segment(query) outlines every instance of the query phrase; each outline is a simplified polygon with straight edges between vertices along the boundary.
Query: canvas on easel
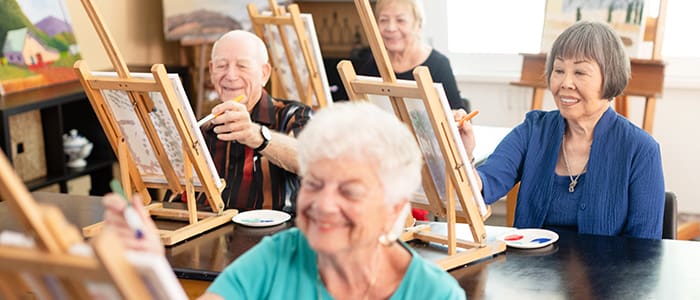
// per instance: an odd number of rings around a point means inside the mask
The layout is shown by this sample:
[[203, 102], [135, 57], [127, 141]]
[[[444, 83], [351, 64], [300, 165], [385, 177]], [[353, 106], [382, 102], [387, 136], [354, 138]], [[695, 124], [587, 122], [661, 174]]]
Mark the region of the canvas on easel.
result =
[[[438, 136], [431, 125], [431, 117], [423, 100], [418, 98], [404, 97], [403, 102], [407, 110], [413, 132], [417, 140], [427, 166], [438, 197], [443, 204], [438, 207], [432, 207], [423, 188], [416, 194], [413, 200], [413, 206], [425, 209], [431, 209], [439, 216], [446, 216], [446, 193], [447, 173], [446, 164], [441, 151], [440, 144], [435, 137]], [[384, 95], [367, 93], [366, 95], [371, 102], [394, 114], [390, 98]], [[486, 218], [490, 212], [489, 208], [485, 203], [481, 194], [472, 189], [473, 199], [482, 217]], [[433, 87], [437, 90], [442, 111], [450, 112], [449, 103], [441, 83], [433, 83]], [[455, 122], [450, 118], [446, 118], [449, 128], [449, 133], [456, 142], [460, 140], [459, 133]], [[363, 82], [367, 83], [374, 82], [381, 83], [381, 77], [357, 76], [357, 82]], [[461, 143], [456, 143], [455, 146], [461, 161], [467, 161], [466, 151]], [[418, 87], [416, 81], [404, 80], [397, 80], [397, 83], [413, 89]], [[467, 178], [471, 187], [476, 185], [476, 178], [472, 172], [467, 172]], [[459, 211], [465, 211], [461, 204], [455, 208]]]
[[[369, 100], [370, 94], [388, 97], [394, 114], [413, 131], [426, 161], [422, 171], [422, 185], [430, 210], [435, 214], [447, 217], [447, 235], [439, 235], [426, 230], [407, 230], [402, 236], [403, 241], [415, 239], [447, 245], [447, 256], [435, 262], [444, 269], [450, 269], [506, 251], [505, 244], [499, 241], [487, 242], [484, 220], [488, 215], [488, 210], [484, 214], [479, 207], [483, 200], [476, 186], [476, 175], [457, 134], [457, 129], [444, 96], [440, 96], [441, 85], [435, 85], [427, 67], [417, 67], [413, 73], [415, 81], [397, 81], [390, 63], [368, 0], [354, 0], [381, 77], [379, 80], [358, 77], [350, 61], [341, 61], [338, 65], [339, 74], [351, 100]], [[456, 233], [457, 213], [470, 225], [471, 240], [457, 238]], [[445, 180], [434, 180], [429, 164], [438, 160], [444, 161]], [[437, 167], [432, 172], [443, 172]], [[457, 211], [457, 200], [462, 209]], [[440, 156], [433, 159], [427, 156]]]
[[322, 108], [333, 103], [312, 16], [308, 14], [301, 14], [297, 4], [289, 4], [287, 12], [283, 7], [279, 7], [276, 2], [271, 0], [270, 5], [271, 11], [260, 13], [253, 2], [247, 5], [254, 32], [265, 42], [274, 72], [272, 79], [273, 85], [273, 96], [285, 99], [298, 100], [314, 108]]
[[[93, 108], [119, 161], [120, 173], [125, 193], [130, 196], [133, 191], [140, 194], [151, 215], [172, 219], [189, 221], [189, 224], [175, 230], [160, 230], [162, 240], [165, 245], [171, 245], [229, 222], [237, 210], [225, 210], [221, 195], [224, 185], [213, 164], [209, 153], [179, 79], [175, 76], [167, 74], [163, 65], [154, 65], [151, 69], [151, 74], [131, 74], [90, 0], [82, 0], [83, 5], [95, 28], [117, 74], [93, 73], [83, 61], [76, 62], [75, 69]], [[166, 188], [175, 193], [187, 193], [187, 210], [163, 208], [162, 204], [150, 204], [151, 198], [146, 188]], [[198, 212], [195, 200], [194, 190], [203, 191], [213, 212]], [[87, 236], [93, 235], [99, 230], [101, 223], [85, 227], [82, 232]]]
[[77, 228], [68, 222], [57, 207], [37, 204], [4, 155], [0, 153], [0, 197], [23, 229], [23, 233], [0, 232], [0, 297], [4, 299], [187, 299], [166, 259], [162, 256], [147, 253], [127, 252], [113, 232], [105, 232], [93, 239], [89, 245], [85, 243]]

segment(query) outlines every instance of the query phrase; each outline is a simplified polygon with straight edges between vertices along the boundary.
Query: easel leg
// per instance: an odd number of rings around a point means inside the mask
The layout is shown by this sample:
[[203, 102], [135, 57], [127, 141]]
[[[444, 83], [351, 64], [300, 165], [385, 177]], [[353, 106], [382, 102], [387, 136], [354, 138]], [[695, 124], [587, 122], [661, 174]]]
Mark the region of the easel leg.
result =
[[627, 118], [629, 118], [629, 112], [628, 97], [624, 95], [622, 95], [615, 98], [615, 110], [621, 115]]
[[119, 142], [118, 149], [118, 155], [120, 174], [121, 181], [122, 187], [126, 197], [131, 197], [133, 193], [130, 180], [129, 171], [127, 163], [127, 153], [128, 149], [124, 138], [121, 138]]
[[655, 113], [656, 97], [647, 97], [646, 99], [645, 110], [643, 119], [643, 123], [642, 127], [647, 133], [652, 134], [655, 115]]
[[[0, 272], [0, 293], [9, 300], [16, 299], [22, 299], [31, 296], [31, 292], [17, 276], [13, 274], [7, 274], [3, 272]], [[24, 295], [20, 297], [16, 295]]]
[[446, 191], [447, 205], [446, 209], [447, 217], [447, 236], [448, 256], [452, 256], [457, 253], [456, 248], [456, 213], [455, 194], [455, 190], [450, 179], [449, 174], [446, 174]]
[[545, 90], [544, 88], [533, 88], [533, 93], [531, 105], [531, 110], [541, 110], [543, 106], [543, 101]]
[[506, 226], [512, 227], [514, 223], [514, 214], [517, 202], [517, 198], [520, 186], [520, 183], [517, 183], [508, 193], [506, 197]]
[[[194, 191], [193, 177], [192, 172], [192, 164], [189, 158], [185, 155], [183, 155], [185, 171], [184, 169], [186, 184], [185, 189], [187, 197], [187, 204], [189, 220], [189, 224], [194, 224], [198, 222], [197, 213], [197, 208], [195, 196]], [[183, 145], [183, 153], [186, 153], [187, 149], [186, 145]]]

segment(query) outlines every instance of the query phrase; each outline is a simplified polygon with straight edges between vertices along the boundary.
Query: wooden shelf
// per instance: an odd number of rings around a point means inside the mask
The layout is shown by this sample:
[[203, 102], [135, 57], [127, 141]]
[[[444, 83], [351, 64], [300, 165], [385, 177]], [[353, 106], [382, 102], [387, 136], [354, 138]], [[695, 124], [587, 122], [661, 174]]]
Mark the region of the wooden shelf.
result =
[[[13, 163], [13, 144], [10, 138], [10, 132], [18, 129], [9, 127], [10, 117], [20, 114], [33, 111], [39, 111], [41, 115], [41, 133], [43, 137], [43, 153], [46, 163], [46, 175], [24, 182], [30, 190], [40, 189], [58, 183], [61, 192], [67, 193], [67, 181], [86, 175], [91, 176], [91, 195], [102, 195], [109, 192], [109, 182], [112, 177], [112, 165], [115, 161], [115, 157], [79, 81], [70, 82], [2, 96], [0, 102], [0, 144], [8, 159]], [[93, 143], [93, 149], [91, 154], [87, 159], [89, 165], [77, 171], [66, 167], [67, 158], [63, 151], [63, 144], [62, 135], [71, 129], [75, 129]]]
[[66, 168], [65, 174], [49, 174], [47, 176], [24, 182], [30, 190], [37, 190], [54, 184], [58, 184], [83, 176], [92, 174], [99, 171], [105, 171], [111, 173], [114, 162], [114, 159], [110, 159], [94, 160], [88, 159], [88, 165], [81, 169]]

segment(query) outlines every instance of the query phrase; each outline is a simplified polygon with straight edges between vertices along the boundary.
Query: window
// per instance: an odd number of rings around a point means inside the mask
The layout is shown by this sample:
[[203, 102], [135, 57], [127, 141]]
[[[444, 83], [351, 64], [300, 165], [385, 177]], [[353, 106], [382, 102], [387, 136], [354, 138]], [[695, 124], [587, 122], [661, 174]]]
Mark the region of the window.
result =
[[[700, 40], [694, 37], [700, 29], [700, 24], [697, 19], [697, 13], [700, 9], [700, 2], [694, 1], [668, 1], [667, 7], [666, 22], [664, 33], [664, 40], [662, 50], [662, 57], [693, 57], [700, 58]], [[658, 13], [649, 12], [657, 15]]]
[[[518, 53], [539, 53], [546, 0], [492, 0], [486, 1], [460, 0], [432, 1], [426, 12], [428, 22], [424, 30], [429, 43], [438, 49], [445, 52], [452, 61], [456, 75], [465, 75], [476, 79], [505, 77], [508, 81], [520, 76], [520, 59]], [[696, 70], [700, 68], [700, 40], [694, 38], [700, 27], [695, 15], [700, 9], [700, 1], [667, 1], [666, 21], [662, 49], [662, 57], [667, 63], [667, 83], [684, 85], [697, 82], [700, 78]], [[647, 0], [647, 15], [658, 16], [659, 0]], [[649, 48], [645, 53], [652, 53]]]
[[448, 47], [450, 52], [459, 53], [498, 53], [502, 54], [527, 52], [528, 53], [540, 53], [540, 47], [546, 0], [501, 0], [479, 1], [448, 0]]

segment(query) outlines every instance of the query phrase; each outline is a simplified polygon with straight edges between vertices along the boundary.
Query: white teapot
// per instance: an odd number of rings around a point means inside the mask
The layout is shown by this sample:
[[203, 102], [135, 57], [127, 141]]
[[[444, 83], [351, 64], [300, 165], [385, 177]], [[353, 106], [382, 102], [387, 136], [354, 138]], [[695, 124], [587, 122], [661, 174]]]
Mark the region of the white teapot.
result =
[[90, 154], [93, 147], [92, 143], [84, 137], [79, 135], [76, 129], [71, 129], [68, 134], [63, 134], [63, 140], [64, 152], [68, 157], [68, 161], [67, 166], [71, 168], [81, 168], [86, 166], [88, 164], [85, 160]]

